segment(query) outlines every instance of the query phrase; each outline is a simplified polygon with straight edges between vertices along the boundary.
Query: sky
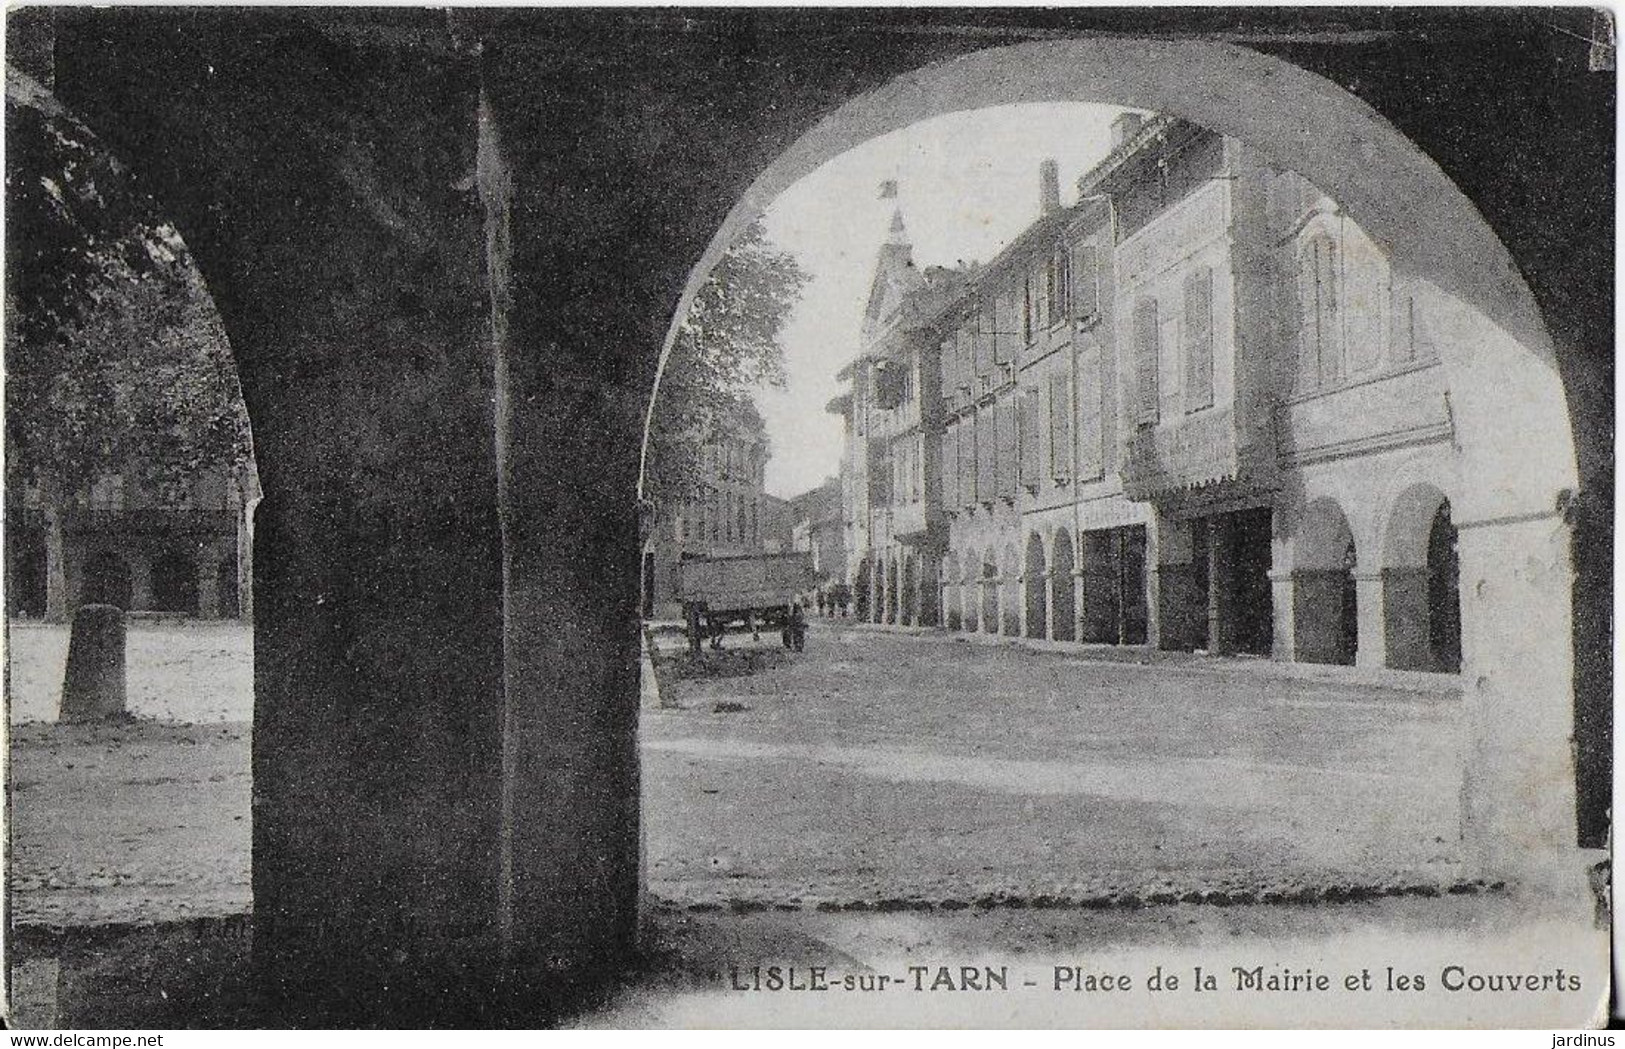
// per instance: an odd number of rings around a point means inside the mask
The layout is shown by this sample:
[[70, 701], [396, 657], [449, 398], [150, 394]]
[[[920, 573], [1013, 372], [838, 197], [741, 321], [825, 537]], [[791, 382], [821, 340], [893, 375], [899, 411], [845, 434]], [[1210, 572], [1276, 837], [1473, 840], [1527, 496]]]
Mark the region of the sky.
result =
[[[857, 353], [859, 332], [879, 250], [886, 237], [894, 208], [900, 208], [919, 267], [988, 260], [1039, 216], [1039, 165], [1047, 157], [1058, 163], [1063, 204], [1074, 204], [1076, 178], [1109, 152], [1111, 122], [1122, 108], [1082, 103], [1012, 105], [943, 115], [867, 142], [827, 162], [776, 197], [763, 216], [768, 236], [777, 247], [792, 253], [811, 277], [781, 336], [787, 374], [786, 388], [758, 390], [756, 399], [766, 424], [773, 451], [766, 468], [766, 491], [783, 498], [801, 494], [838, 473], [842, 438], [840, 419], [825, 412], [825, 404], [841, 390], [834, 374]], [[898, 181], [897, 200], [879, 199], [880, 184], [890, 178]]]

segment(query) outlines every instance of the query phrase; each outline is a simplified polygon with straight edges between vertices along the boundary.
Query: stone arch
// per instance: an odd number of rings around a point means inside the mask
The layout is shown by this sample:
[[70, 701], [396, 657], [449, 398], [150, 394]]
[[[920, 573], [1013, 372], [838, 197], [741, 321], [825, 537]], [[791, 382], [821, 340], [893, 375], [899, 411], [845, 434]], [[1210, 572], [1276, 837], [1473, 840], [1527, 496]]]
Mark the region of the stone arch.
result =
[[1047, 592], [1047, 582], [1048, 566], [1042, 537], [1037, 531], [1029, 534], [1023, 573], [1025, 605], [1025, 636], [1029, 638], [1048, 638]]
[[1357, 562], [1357, 549], [1353, 532], [1340, 504], [1328, 496], [1313, 500], [1299, 518], [1293, 542], [1293, 659], [1304, 662], [1354, 665], [1358, 644], [1358, 603], [1354, 573]]
[[1383, 535], [1382, 568], [1384, 602], [1383, 615], [1388, 665], [1393, 668], [1453, 672], [1461, 669], [1461, 638], [1460, 565], [1450, 500], [1441, 489], [1424, 480], [1410, 485], [1398, 494], [1388, 514]]
[[[1196, 40], [1160, 40], [1159, 42], [1113, 38], [1020, 45], [1040, 51], [994, 50], [905, 75], [881, 89], [839, 108], [785, 155], [792, 159], [769, 170], [775, 172], [776, 187], [773, 179], [761, 179], [752, 187], [763, 194], [758, 200], [741, 200], [730, 220], [739, 222], [760, 211], [761, 205], [805, 171], [849, 145], [932, 114], [1004, 101], [1032, 101], [1077, 96], [1175, 112], [1251, 141], [1267, 141], [1280, 152], [1282, 166], [1301, 170], [1350, 206], [1351, 213], [1384, 242], [1395, 245], [1400, 261], [1408, 270], [1439, 278], [1448, 293], [1459, 296], [1527, 346], [1533, 346], [1537, 358], [1544, 359], [1544, 332], [1517, 271], [1489, 229], [1443, 175], [1365, 105], [1326, 82], [1284, 61], [1246, 49]], [[544, 669], [549, 662], [564, 665], [570, 662], [548, 641], [538, 645], [536, 654], [525, 658], [535, 660], [520, 667], [530, 690], [558, 696], [560, 703], [583, 703], [582, 709], [610, 711], [606, 718], [621, 710], [616, 704], [635, 703], [635, 688], [630, 699], [616, 690], [629, 682], [626, 674], [615, 675], [609, 667], [623, 652], [595, 662], [589, 656], [587, 666], [598, 673], [579, 675], [582, 685], [559, 687]], [[594, 853], [594, 861], [580, 864], [572, 847], [557, 861], [561, 876], [552, 882], [565, 886], [560, 892], [568, 897], [568, 888], [576, 884], [578, 869], [592, 871], [599, 887], [606, 865], [614, 876], [614, 884], [602, 890], [601, 896], [625, 900], [634, 894], [626, 888], [628, 880], [614, 856], [604, 861], [602, 857], [630, 847], [636, 840], [635, 819], [630, 826], [619, 824], [619, 806], [587, 807], [598, 814], [596, 823], [588, 825], [582, 836], [610, 843]], [[626, 742], [633, 737], [632, 719], [621, 717], [607, 726], [593, 718], [577, 718], [592, 735], [553, 741], [561, 753], [573, 754], [581, 762], [607, 770], [606, 778], [621, 786], [624, 779], [633, 781], [634, 788], [620, 793], [636, 797], [635, 774], [624, 771], [635, 767], [635, 747]], [[474, 577], [464, 588], [490, 591], [493, 572], [478, 572], [495, 533], [492, 512], [437, 522], [440, 531], [457, 537], [460, 546], [443, 550], [426, 544], [426, 552], [438, 555], [421, 559], [433, 566], [433, 576], [455, 577], [454, 567], [466, 567]], [[575, 569], [569, 585], [544, 588], [565, 596], [540, 603], [543, 612], [571, 608], [575, 600], [585, 622], [596, 622], [583, 606], [589, 598], [613, 613], [616, 601], [623, 601], [629, 609], [635, 600], [635, 572], [630, 568], [617, 576], [613, 569], [596, 567]], [[464, 698], [499, 694], [491, 680], [501, 681], [500, 669], [481, 674], [478, 670], [491, 660], [497, 639], [466, 635], [448, 639], [466, 657], [459, 665], [476, 669], [445, 672], [444, 680], [415, 686], [425, 693], [441, 695], [449, 706]], [[320, 800], [338, 814], [329, 838], [313, 831], [302, 835], [267, 836], [256, 823], [256, 862], [263, 853], [286, 861], [284, 867], [299, 870], [300, 850], [290, 843], [309, 841], [318, 857], [322, 848], [358, 837], [349, 834], [349, 794], [336, 794], [337, 802], [325, 797]], [[266, 535], [273, 536], [280, 549], [293, 551], [322, 533], [307, 524], [278, 490], [268, 501]], [[263, 403], [299, 405], [298, 411], [286, 410], [282, 420], [296, 430], [300, 428], [299, 411], [318, 417], [320, 404], [303, 405], [276, 368], [260, 365]], [[695, 204], [712, 207], [715, 185], [735, 185], [749, 177], [749, 166], [756, 156], [748, 150], [739, 150], [741, 168], [722, 170], [719, 177], [703, 181], [704, 189], [669, 194], [677, 209], [695, 209]], [[308, 627], [280, 620], [274, 628], [292, 641], [286, 664], [298, 670], [300, 659], [311, 646], [326, 641], [330, 622], [324, 617]], [[581, 941], [596, 946], [623, 934], [627, 921], [622, 913], [631, 907], [590, 907], [570, 900], [573, 911], [579, 911], [583, 929], [587, 923], [608, 917], [601, 927], [608, 930]], [[288, 676], [288, 694], [303, 699], [299, 689], [315, 687], [321, 696], [337, 695], [337, 689], [348, 684], [341, 676], [319, 667]], [[270, 362], [281, 362], [284, 351], [301, 363], [322, 360], [310, 352], [304, 343], [270, 338], [283, 333], [266, 324], [260, 353]], [[540, 577], [537, 566], [575, 565], [575, 559], [544, 543], [516, 542], [517, 549], [547, 550], [545, 565], [539, 557], [521, 562], [518, 579], [530, 585]], [[280, 732], [278, 739], [300, 732], [318, 740], [322, 725], [298, 726], [294, 718], [283, 717], [255, 735], [256, 753], [263, 746], [270, 757], [280, 760], [283, 754], [263, 742]], [[625, 311], [638, 314], [646, 304], [668, 304], [669, 293], [675, 291], [675, 279], [653, 278], [625, 294], [637, 308]], [[526, 480], [556, 476], [530, 462], [548, 460], [579, 466], [579, 462], [595, 462], [589, 455], [576, 456], [583, 449], [569, 445], [563, 454], [536, 455], [520, 463], [519, 471], [529, 470]], [[335, 894], [334, 914], [358, 915], [357, 926], [384, 909], [372, 897]], [[355, 526], [338, 549], [329, 549], [325, 555], [331, 561], [347, 565], [348, 556], [368, 557], [368, 545], [375, 537]], [[360, 753], [362, 772], [387, 765], [378, 755], [394, 760], [398, 753], [389, 745], [394, 740], [382, 733], [373, 746], [350, 746], [344, 753]], [[177, 136], [173, 141], [180, 142], [171, 149], [171, 139], [156, 122], [124, 121], [129, 126], [142, 128], [142, 134], [172, 150], [184, 177], [187, 141]], [[1530, 503], [1551, 506], [1549, 495], [1572, 483], [1573, 462], [1563, 463], [1561, 455], [1555, 456], [1560, 469], [1535, 475], [1548, 478], [1552, 488]], [[528, 812], [530, 795], [545, 797], [547, 811], [555, 806], [557, 795], [540, 787], [556, 785], [552, 776], [540, 776], [536, 786], [522, 785], [520, 803]], [[583, 523], [595, 524], [600, 520], [566, 499], [569, 513], [555, 515], [560, 523], [555, 527], [565, 533]], [[404, 579], [397, 592], [378, 588], [367, 607], [386, 608], [397, 595], [410, 597], [415, 579]], [[1490, 699], [1483, 706], [1496, 710], [1515, 692], [1516, 699], [1529, 695], [1531, 691], [1492, 682]], [[439, 873], [441, 868], [418, 854], [406, 856], [408, 863], [390, 857], [407, 876], [424, 871]], [[375, 693], [385, 695], [396, 688], [399, 679], [410, 681], [414, 666], [401, 666], [394, 677], [380, 676]], [[677, 230], [654, 244], [681, 252], [691, 251], [680, 223], [671, 224]], [[281, 899], [322, 899], [322, 893], [302, 890], [305, 884], [296, 880], [282, 888]], [[473, 922], [474, 906], [441, 908], [449, 921]], [[384, 576], [380, 570], [358, 580], [350, 592], [363, 602], [369, 601], [365, 585]], [[227, 101], [218, 104], [235, 106], [234, 112], [252, 112], [242, 95], [213, 92]], [[607, 399], [614, 406], [607, 411], [634, 415], [638, 404], [618, 402], [619, 388]], [[356, 737], [368, 729], [347, 730], [351, 733], [325, 746], [338, 752], [342, 745], [366, 742]], [[567, 762], [557, 772], [559, 782], [578, 783], [577, 766]], [[461, 589], [454, 595], [455, 612], [466, 608], [490, 611], [477, 601], [463, 600]], [[559, 181], [566, 187], [580, 184], [580, 169], [565, 167]], [[448, 471], [448, 477], [492, 476], [494, 471], [467, 468]], [[387, 400], [396, 391], [381, 383], [379, 389], [366, 391], [375, 403]], [[520, 886], [520, 903], [535, 902], [540, 910], [548, 900]], [[267, 823], [281, 811], [281, 796], [268, 797], [266, 806]], [[281, 927], [294, 930], [290, 938], [302, 931], [303, 911], [284, 921]], [[346, 602], [329, 602], [343, 613], [328, 610], [322, 616], [353, 615], [353, 606]], [[323, 752], [315, 742], [295, 755], [311, 754], [310, 763], [314, 768]], [[437, 856], [448, 851], [428, 833], [421, 836], [434, 849], [424, 855]], [[165, 63], [162, 48], [155, 48], [159, 64], [168, 77], [181, 63]], [[517, 379], [519, 395], [510, 398], [523, 415], [525, 377]], [[489, 614], [449, 617], [452, 622], [490, 622]], [[1500, 387], [1527, 398], [1530, 389], [1519, 383], [1504, 383]], [[639, 183], [635, 175], [627, 180], [640, 188], [661, 177], [660, 168]], [[956, 44], [950, 34], [943, 34], [941, 48], [972, 47], [974, 44]], [[1366, 213], [1391, 210], [1386, 228]], [[305, 783], [319, 780], [319, 776], [281, 776], [282, 781]], [[261, 74], [261, 83], [296, 83], [293, 79]], [[789, 99], [788, 88], [782, 96], [768, 94], [766, 103], [769, 108]], [[277, 201], [268, 201], [256, 215], [276, 216]], [[375, 895], [393, 901], [398, 895], [387, 891], [395, 883], [380, 879], [385, 889]], [[825, 113], [831, 110], [822, 97], [809, 107], [809, 112]], [[283, 376], [318, 371], [318, 368], [280, 368]], [[448, 420], [477, 422], [484, 416], [447, 414]], [[1540, 389], [1535, 398], [1546, 405], [1550, 404], [1550, 384]], [[278, 301], [255, 311], [265, 316], [277, 316]], [[476, 783], [474, 797], [492, 796], [487, 784]], [[209, 124], [195, 122], [201, 138], [209, 142]], [[293, 156], [295, 150], [267, 148], [267, 155]], [[726, 245], [737, 228], [719, 233], [719, 243]], [[568, 437], [533, 424], [532, 429], [540, 434]], [[290, 455], [285, 465], [289, 472], [298, 466], [297, 455]], [[568, 224], [568, 216], [561, 216], [565, 237], [576, 231]], [[545, 830], [536, 840], [551, 855]], [[1491, 420], [1494, 412], [1486, 412], [1481, 404], [1471, 410]], [[531, 538], [531, 532], [546, 534], [546, 528], [527, 527], [524, 538]], [[561, 825], [574, 832], [575, 824], [542, 823], [549, 830]], [[119, 97], [142, 98], [140, 91], [119, 92]], [[376, 811], [371, 795], [364, 796], [368, 813]], [[407, 453], [419, 453], [425, 449], [408, 441]], [[1120, 84], [1112, 80], [1138, 68], [1138, 75], [1125, 77]], [[583, 505], [601, 492], [581, 493]], [[1567, 694], [1566, 680], [1561, 688], [1549, 689], [1560, 696]], [[792, 107], [783, 107], [794, 121], [799, 111]], [[700, 266], [702, 280], [714, 257]], [[566, 545], [566, 552], [585, 550], [585, 546]], [[591, 543], [600, 540], [590, 529], [578, 529], [589, 534]], [[299, 830], [309, 829], [291, 819], [285, 822]], [[371, 351], [349, 355], [366, 361]], [[593, 705], [576, 695], [592, 693]], [[319, 922], [306, 922], [304, 928], [323, 928]], [[402, 626], [400, 635], [410, 641], [411, 632]], [[581, 585], [599, 579], [606, 587]], [[1525, 414], [1540, 415], [1541, 407], [1532, 407]], [[306, 393], [307, 399], [319, 402], [320, 394]], [[638, 289], [651, 285], [658, 289], [652, 294]], [[471, 445], [489, 446], [492, 442], [471, 440]], [[286, 239], [297, 248], [300, 244], [296, 235]], [[230, 266], [220, 267], [223, 280], [229, 274]], [[295, 267], [261, 267], [291, 272]], [[477, 382], [466, 383], [468, 389], [482, 389]], [[303, 334], [295, 323], [288, 334]], [[1528, 432], [1529, 427], [1513, 426], [1514, 432]], [[872, 56], [869, 60], [878, 64], [889, 60]], [[858, 76], [858, 83], [868, 83], [868, 74]], [[395, 650], [411, 650], [410, 644], [397, 645]], [[259, 128], [251, 126], [242, 133], [252, 135]], [[325, 83], [315, 83], [318, 92], [327, 90]], [[570, 352], [569, 338], [564, 339], [564, 353]], [[561, 844], [575, 846], [575, 839], [561, 840]], [[379, 500], [382, 509], [391, 509], [391, 503]], [[451, 428], [476, 432], [476, 426]], [[404, 725], [417, 725], [412, 719], [401, 719]], [[244, 92], [248, 89], [233, 84], [233, 91]], [[81, 66], [95, 65], [81, 56]], [[455, 338], [447, 338], [447, 345], [459, 345]], [[376, 97], [389, 95], [386, 91], [371, 92]], [[473, 531], [477, 541], [469, 542], [466, 537]], [[425, 786], [432, 798], [434, 782]], [[134, 54], [140, 54], [144, 49], [125, 48]], [[614, 483], [604, 487], [620, 494]], [[542, 683], [534, 688], [528, 685], [530, 679]], [[1486, 362], [1494, 374], [1495, 359]], [[275, 614], [276, 602], [265, 602]], [[624, 159], [615, 154], [614, 162], [622, 165]], [[115, 62], [111, 76], [122, 70]], [[415, 132], [417, 128], [401, 124], [406, 131]], [[475, 398], [483, 411], [485, 398]], [[256, 938], [257, 951], [266, 938]], [[1502, 610], [1518, 606], [1510, 600]], [[748, 127], [748, 113], [739, 123]], [[269, 227], [283, 228], [275, 222], [264, 223]], [[424, 461], [433, 461], [433, 456], [417, 456]], [[343, 937], [336, 935], [332, 942], [343, 943]], [[686, 312], [686, 304], [678, 310], [678, 317]], [[267, 680], [280, 680], [275, 675], [264, 675]], [[626, 644], [635, 645], [626, 631]], [[521, 427], [521, 438], [531, 433]], [[126, 104], [139, 109], [140, 101]], [[457, 243], [453, 237], [444, 238], [447, 243]], [[562, 329], [566, 336], [571, 335], [567, 325]], [[287, 447], [296, 447], [295, 441], [286, 442]], [[584, 296], [583, 305], [594, 305]], [[437, 877], [436, 882], [456, 880]], [[277, 437], [274, 427], [266, 432]], [[422, 505], [431, 505], [432, 500], [424, 499]], [[635, 665], [636, 659], [620, 661]], [[1492, 470], [1482, 476], [1497, 476]], [[579, 753], [569, 750], [579, 744]], [[332, 764], [341, 775], [345, 770]], [[894, 64], [908, 59], [891, 59]], [[793, 77], [785, 77], [786, 82], [795, 82]], [[650, 228], [663, 229], [657, 222]], [[256, 868], [256, 885], [261, 871]], [[459, 553], [464, 549], [480, 553]], [[449, 178], [436, 183], [450, 184]], [[567, 839], [568, 833], [554, 836]], [[178, 92], [181, 96], [198, 92]], [[687, 156], [687, 151], [672, 151]]]
[[1053, 638], [1059, 641], [1076, 641], [1075, 556], [1070, 531], [1063, 526], [1057, 530], [1053, 543], [1050, 573], [1051, 617], [1052, 621], [1051, 629]]
[[45, 529], [36, 526], [10, 523], [5, 535], [6, 553], [6, 612], [10, 615], [41, 619], [46, 615], [48, 590], [48, 556]]

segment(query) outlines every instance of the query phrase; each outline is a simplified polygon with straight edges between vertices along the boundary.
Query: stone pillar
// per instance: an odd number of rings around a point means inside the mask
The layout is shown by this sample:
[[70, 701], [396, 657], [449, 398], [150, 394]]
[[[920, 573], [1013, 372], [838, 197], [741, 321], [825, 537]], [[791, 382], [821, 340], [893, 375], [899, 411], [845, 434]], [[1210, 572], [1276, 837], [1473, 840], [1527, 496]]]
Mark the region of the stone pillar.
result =
[[1206, 648], [1211, 654], [1224, 655], [1234, 651], [1232, 640], [1232, 619], [1235, 613], [1232, 589], [1232, 553], [1229, 547], [1231, 532], [1228, 515], [1215, 514], [1198, 523], [1198, 527], [1205, 525], [1207, 529], [1207, 566], [1208, 586], [1206, 616]]
[[1458, 522], [1461, 578], [1463, 678], [1468, 730], [1463, 794], [1464, 836], [1481, 876], [1515, 880], [1533, 889], [1579, 889], [1582, 859], [1575, 851], [1577, 837], [1573, 737], [1574, 730], [1573, 655], [1570, 627], [1572, 583], [1568, 529], [1557, 515], [1532, 518]]
[[1381, 571], [1367, 571], [1357, 570], [1354, 574], [1356, 590], [1358, 627], [1357, 634], [1356, 666], [1370, 668], [1382, 668], [1388, 666], [1387, 633], [1384, 616], [1385, 576]]
[[257, 495], [251, 501], [245, 497], [238, 515], [236, 537], [236, 568], [238, 575], [238, 613], [241, 621], [252, 624], [254, 607], [253, 538], [254, 515], [260, 499]]
[[73, 619], [61, 699], [60, 720], [64, 723], [91, 723], [123, 716], [126, 710], [126, 639], [125, 612], [111, 605], [87, 604], [76, 610]]
[[127, 562], [129, 566], [131, 586], [130, 607], [127, 611], [138, 611], [151, 610], [154, 603], [151, 574], [151, 557], [143, 550], [131, 550], [127, 555]]
[[1087, 605], [1088, 600], [1085, 583], [1086, 573], [1083, 564], [1083, 544], [1080, 537], [1076, 547], [1077, 562], [1071, 571], [1073, 600], [1071, 609], [1065, 611], [1072, 616], [1074, 641], [1083, 642], [1086, 638], [1085, 627], [1089, 612]]
[[1294, 577], [1290, 567], [1284, 567], [1279, 544], [1277, 544], [1275, 567], [1269, 572], [1272, 594], [1273, 625], [1271, 658], [1277, 661], [1288, 662], [1297, 659], [1295, 611], [1295, 594]]

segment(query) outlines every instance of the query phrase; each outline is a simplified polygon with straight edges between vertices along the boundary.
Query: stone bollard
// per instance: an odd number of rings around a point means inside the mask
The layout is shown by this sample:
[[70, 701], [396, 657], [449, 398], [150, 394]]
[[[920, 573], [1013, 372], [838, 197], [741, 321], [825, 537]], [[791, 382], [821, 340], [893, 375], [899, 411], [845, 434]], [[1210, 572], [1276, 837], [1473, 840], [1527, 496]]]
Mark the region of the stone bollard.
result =
[[64, 723], [89, 723], [123, 716], [126, 708], [126, 625], [124, 612], [113, 605], [88, 604], [79, 608], [73, 616], [59, 720]]

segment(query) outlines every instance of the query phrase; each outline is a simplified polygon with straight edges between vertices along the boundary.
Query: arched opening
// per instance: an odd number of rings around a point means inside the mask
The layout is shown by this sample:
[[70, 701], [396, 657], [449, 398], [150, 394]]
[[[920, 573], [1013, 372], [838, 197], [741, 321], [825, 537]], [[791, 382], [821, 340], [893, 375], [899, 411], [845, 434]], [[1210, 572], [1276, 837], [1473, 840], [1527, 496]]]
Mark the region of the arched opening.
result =
[[151, 611], [196, 615], [198, 611], [197, 565], [189, 552], [166, 550], [154, 557], [151, 564]]
[[1053, 623], [1052, 632], [1054, 639], [1060, 641], [1072, 641], [1076, 639], [1076, 610], [1074, 573], [1075, 563], [1071, 534], [1065, 527], [1057, 531], [1054, 543], [1053, 563], [1050, 570], [1050, 586]]
[[1457, 533], [1452, 521], [1450, 500], [1436, 486], [1423, 482], [1408, 486], [1394, 502], [1385, 532], [1382, 576], [1384, 629], [1388, 667], [1453, 673], [1461, 671], [1462, 634]]
[[872, 564], [868, 558], [862, 558], [858, 563], [853, 592], [853, 613], [856, 619], [866, 622], [869, 618], [872, 605]]
[[906, 625], [919, 625], [920, 599], [917, 562], [912, 553], [904, 556], [902, 578], [902, 611], [901, 620]]
[[1293, 599], [1294, 659], [1303, 662], [1354, 665], [1358, 644], [1357, 594], [1354, 574], [1357, 558], [1355, 541], [1344, 513], [1334, 499], [1318, 499], [1308, 506], [1294, 538]]
[[132, 606], [132, 575], [129, 563], [125, 558], [109, 551], [101, 550], [90, 554], [81, 569], [81, 582], [79, 594], [79, 604], [107, 604], [129, 611]]
[[[1288, 130], [1276, 132], [1278, 140], [1294, 144], [1284, 147], [1289, 151], [1296, 149], [1311, 157], [1326, 170], [1335, 174], [1341, 165], [1346, 173], [1342, 177], [1345, 182], [1359, 180], [1354, 173], [1359, 171], [1363, 175], [1369, 171], [1369, 165], [1343, 164], [1347, 160], [1360, 158], [1363, 150], [1380, 156], [1382, 141], [1373, 143], [1370, 139], [1348, 134], [1348, 144], [1339, 150], [1337, 142], [1343, 135], [1343, 122], [1355, 119], [1333, 105], [1336, 96], [1328, 96], [1325, 107], [1316, 104], [1320, 99], [1314, 98], [1310, 101], [1300, 101], [1298, 105], [1286, 107], [1287, 112], [1313, 113], [1311, 126], [1304, 128], [1294, 126]], [[1160, 99], [1169, 102], [1165, 108], [1176, 110], [1180, 108], [1174, 95], [1183, 90], [1188, 93], [1191, 89], [1176, 86], [1158, 87], [1159, 81], [1172, 85], [1184, 83], [1203, 85], [1217, 82], [1198, 73], [1183, 77], [1168, 75], [1170, 69], [1178, 69], [1179, 48], [1175, 47], [1172, 61], [1164, 52], [1157, 63], [1149, 63], [1157, 66], [1160, 72], [1152, 72], [1120, 89], [1121, 97], [1146, 100], [1144, 104], [1151, 104]], [[974, 101], [975, 90], [956, 93], [934, 91], [929, 88], [934, 82], [930, 76], [909, 77], [903, 93], [929, 100], [926, 105], [935, 106], [964, 105]], [[1418, 215], [1430, 220], [1435, 209], [1431, 207], [1433, 200], [1426, 194], [1409, 194], [1395, 191], [1391, 183], [1384, 182], [1374, 192], [1389, 195], [1391, 199], [1406, 202], [1408, 211], [1395, 222], [1401, 229]], [[1200, 118], [1209, 110], [1235, 104], [1226, 100], [1236, 97], [1236, 93], [1218, 92], [1199, 87], [1198, 94], [1205, 89], [1211, 97], [1222, 99], [1218, 102], [1187, 96], [1190, 109]], [[977, 69], [974, 62], [969, 81], [995, 85], [994, 91], [1014, 90], [1003, 85], [1022, 81], [1020, 76], [988, 77], [985, 69]], [[837, 130], [826, 132], [830, 135], [860, 135], [872, 133], [877, 121], [871, 110], [869, 123], [859, 122], [855, 131], [850, 127], [842, 127], [839, 113], [828, 122]], [[1511, 273], [1510, 267], [1503, 267], [1504, 258], [1492, 251], [1482, 256], [1469, 251], [1459, 253], [1469, 259], [1487, 258], [1488, 269], [1505, 268]], [[809, 161], [807, 152], [811, 153], [811, 162], [816, 162], [826, 154], [817, 149], [801, 150], [798, 145], [798, 156], [792, 164]], [[1448, 258], [1451, 253], [1458, 251], [1459, 246], [1451, 244], [1448, 238], [1440, 238], [1439, 258]], [[1084, 53], [1085, 62], [1069, 54], [1066, 59], [1078, 67], [1090, 68], [1089, 58], [1100, 58], [1099, 54]], [[1108, 50], [1107, 56], [1097, 62], [1098, 66], [1109, 71], [1120, 67], [1119, 63], [1112, 61]], [[1074, 90], [1074, 85], [1061, 76], [1051, 82], [1063, 86], [1049, 89], [1067, 92]], [[1031, 67], [1039, 78], [1052, 75], [1055, 69], [1034, 63]], [[1417, 237], [1425, 241], [1434, 231], [1424, 222], [1418, 224]], [[636, 571], [629, 565], [624, 573], [629, 584]], [[1255, 70], [1253, 74], [1255, 81], [1269, 82], [1269, 77], [1261, 75]], [[1316, 125], [1326, 124], [1327, 130], [1317, 138]], [[617, 745], [624, 743], [624, 739], [617, 738], [610, 741]], [[1261, 97], [1268, 99], [1276, 96], [1261, 92]], [[883, 113], [877, 122], [884, 123], [887, 115]], [[1111, 41], [1110, 48], [1119, 47], [1118, 41]], [[630, 606], [630, 586], [625, 588]], [[1278, 92], [1284, 89], [1277, 83], [1273, 89]], [[1328, 118], [1328, 111], [1342, 120]], [[1274, 116], [1279, 117], [1281, 107], [1277, 106]], [[1396, 243], [1405, 239], [1402, 235], [1394, 238]], [[1422, 260], [1425, 264], [1429, 257], [1424, 253]], [[978, 80], [975, 75], [979, 72], [985, 74]], [[1517, 313], [1517, 307], [1511, 307], [1513, 313]], [[1185, 68], [1197, 68], [1193, 65]]]
[[241, 614], [239, 587], [239, 567], [235, 556], [229, 555], [220, 559], [215, 566], [215, 583], [218, 613], [221, 618], [238, 618]]
[[899, 571], [897, 559], [893, 555], [887, 562], [885, 581], [885, 622], [889, 624], [895, 624], [899, 622], [900, 601], [899, 584]]
[[998, 632], [1005, 636], [1016, 637], [1021, 636], [1021, 623], [1022, 607], [1020, 557], [1014, 542], [1005, 545], [1001, 560], [1000, 604], [1001, 622]]
[[11, 523], [7, 529], [6, 548], [7, 611], [9, 615], [30, 618], [41, 618], [46, 614], [48, 563], [44, 529]]
[[980, 631], [989, 634], [998, 634], [1000, 629], [1000, 609], [999, 572], [995, 550], [991, 546], [983, 552], [980, 570]]
[[941, 602], [943, 613], [944, 625], [950, 630], [957, 631], [963, 629], [964, 623], [963, 613], [961, 605], [960, 558], [957, 552], [950, 552], [942, 562], [941, 573]]
[[1026, 637], [1042, 639], [1048, 637], [1048, 629], [1046, 609], [1047, 569], [1042, 537], [1034, 532], [1029, 537], [1026, 550], [1025, 571], [1025, 583]]

